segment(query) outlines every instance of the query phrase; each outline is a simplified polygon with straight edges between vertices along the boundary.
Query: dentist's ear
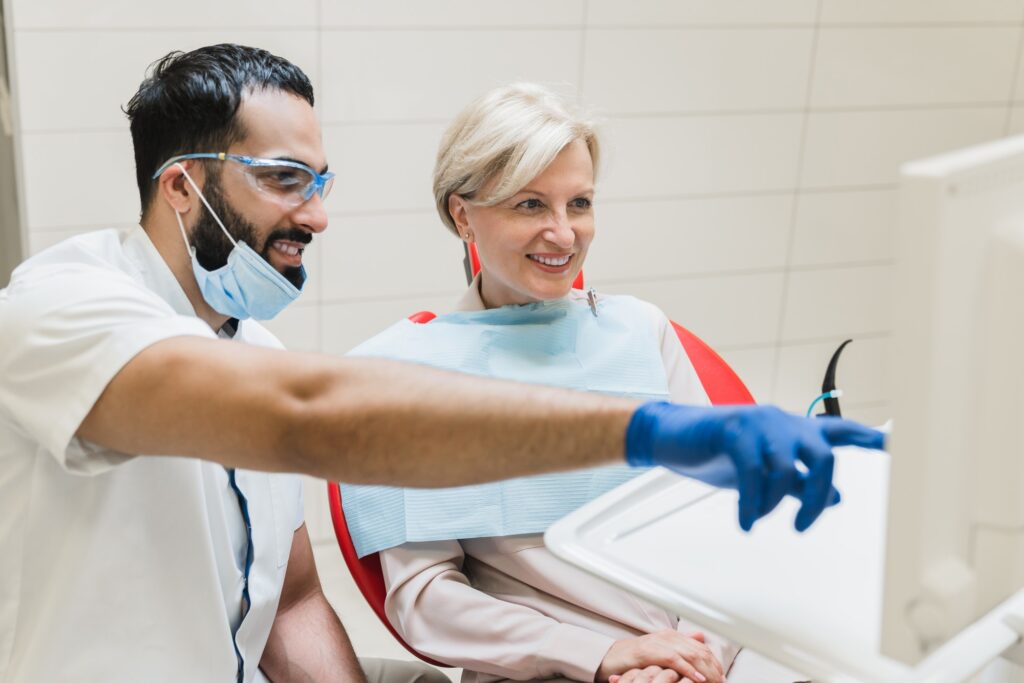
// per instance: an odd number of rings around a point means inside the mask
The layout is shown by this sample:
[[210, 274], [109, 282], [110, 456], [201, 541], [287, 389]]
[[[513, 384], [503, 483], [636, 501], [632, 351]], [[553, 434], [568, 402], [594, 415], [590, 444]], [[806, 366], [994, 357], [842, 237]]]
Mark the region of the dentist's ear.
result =
[[462, 197], [452, 193], [448, 198], [448, 210], [455, 224], [460, 237], [467, 243], [473, 242], [473, 236], [468, 224], [467, 207], [467, 201]]
[[[192, 187], [187, 181], [180, 163], [169, 166], [157, 179], [158, 187], [158, 194], [175, 210], [182, 214], [188, 213], [192, 205]], [[198, 184], [197, 175], [201, 173], [198, 166], [194, 166], [188, 171]]]

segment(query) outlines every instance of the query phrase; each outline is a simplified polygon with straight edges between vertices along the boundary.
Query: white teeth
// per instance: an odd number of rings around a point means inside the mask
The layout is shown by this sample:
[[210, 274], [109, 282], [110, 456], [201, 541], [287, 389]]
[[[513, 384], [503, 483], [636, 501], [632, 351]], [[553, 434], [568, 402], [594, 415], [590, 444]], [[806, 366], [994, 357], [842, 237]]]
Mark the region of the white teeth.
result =
[[274, 248], [281, 252], [285, 254], [294, 256], [301, 253], [301, 249], [290, 245], [286, 245], [278, 242], [273, 243]]
[[565, 265], [571, 259], [571, 254], [568, 254], [562, 257], [554, 258], [530, 254], [528, 257], [543, 264], [556, 267]]

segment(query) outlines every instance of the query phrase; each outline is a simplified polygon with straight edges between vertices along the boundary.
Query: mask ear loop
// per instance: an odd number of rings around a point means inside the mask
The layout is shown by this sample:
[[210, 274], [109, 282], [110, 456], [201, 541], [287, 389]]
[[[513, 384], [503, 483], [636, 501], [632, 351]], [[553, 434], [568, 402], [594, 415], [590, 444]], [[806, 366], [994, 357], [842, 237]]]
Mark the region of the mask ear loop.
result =
[[[200, 190], [183, 165], [180, 162], [174, 163], [182, 172], [185, 178], [198, 195], [201, 201], [232, 244], [233, 246], [237, 247], [237, 242], [227, 230], [218, 215], [212, 208]], [[194, 247], [189, 244], [180, 214], [175, 208], [176, 218], [184, 240], [190, 254], [194, 257], [195, 253]]]

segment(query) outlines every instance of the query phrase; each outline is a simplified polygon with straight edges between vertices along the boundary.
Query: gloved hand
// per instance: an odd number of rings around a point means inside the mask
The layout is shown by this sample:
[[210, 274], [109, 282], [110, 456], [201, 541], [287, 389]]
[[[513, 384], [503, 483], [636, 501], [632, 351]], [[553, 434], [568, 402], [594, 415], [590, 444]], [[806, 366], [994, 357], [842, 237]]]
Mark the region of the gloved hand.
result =
[[[640, 467], [659, 465], [715, 486], [739, 489], [739, 526], [749, 531], [756, 520], [772, 511], [786, 494], [792, 495], [803, 502], [794, 524], [799, 532], [806, 531], [827, 506], [839, 503], [839, 493], [832, 485], [834, 458], [831, 447], [849, 445], [875, 449], [883, 449], [884, 437], [882, 433], [854, 422], [834, 417], [808, 418], [799, 417], [770, 406], [735, 406], [713, 407], [684, 406], [665, 402], [650, 402], [640, 406], [631, 419], [626, 436], [626, 460], [631, 465]], [[805, 469], [798, 468], [799, 461]]]

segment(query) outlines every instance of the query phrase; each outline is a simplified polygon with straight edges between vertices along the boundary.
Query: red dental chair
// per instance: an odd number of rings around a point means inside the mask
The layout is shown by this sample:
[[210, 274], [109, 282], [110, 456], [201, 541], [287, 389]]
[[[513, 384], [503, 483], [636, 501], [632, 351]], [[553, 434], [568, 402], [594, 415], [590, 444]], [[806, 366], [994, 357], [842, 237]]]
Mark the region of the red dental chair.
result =
[[[348, 530], [342, 505], [340, 488], [337, 482], [328, 482], [329, 506], [336, 536], [341, 552], [357, 586], [377, 616], [394, 637], [413, 655], [430, 664], [443, 667], [448, 665], [433, 660], [418, 652], [404, 641], [389, 622], [384, 609], [386, 591], [379, 556], [375, 553], [362, 558], [358, 558]], [[755, 402], [745, 385], [727, 363], [712, 349], [695, 335], [673, 321], [672, 326], [693, 365], [712, 405], [751, 404]], [[481, 267], [474, 244], [467, 247], [464, 262], [467, 280], [471, 281]], [[434, 313], [425, 311], [411, 315], [409, 319], [417, 323], [427, 323], [435, 317]], [[583, 289], [582, 271], [573, 283], [574, 288]]]

